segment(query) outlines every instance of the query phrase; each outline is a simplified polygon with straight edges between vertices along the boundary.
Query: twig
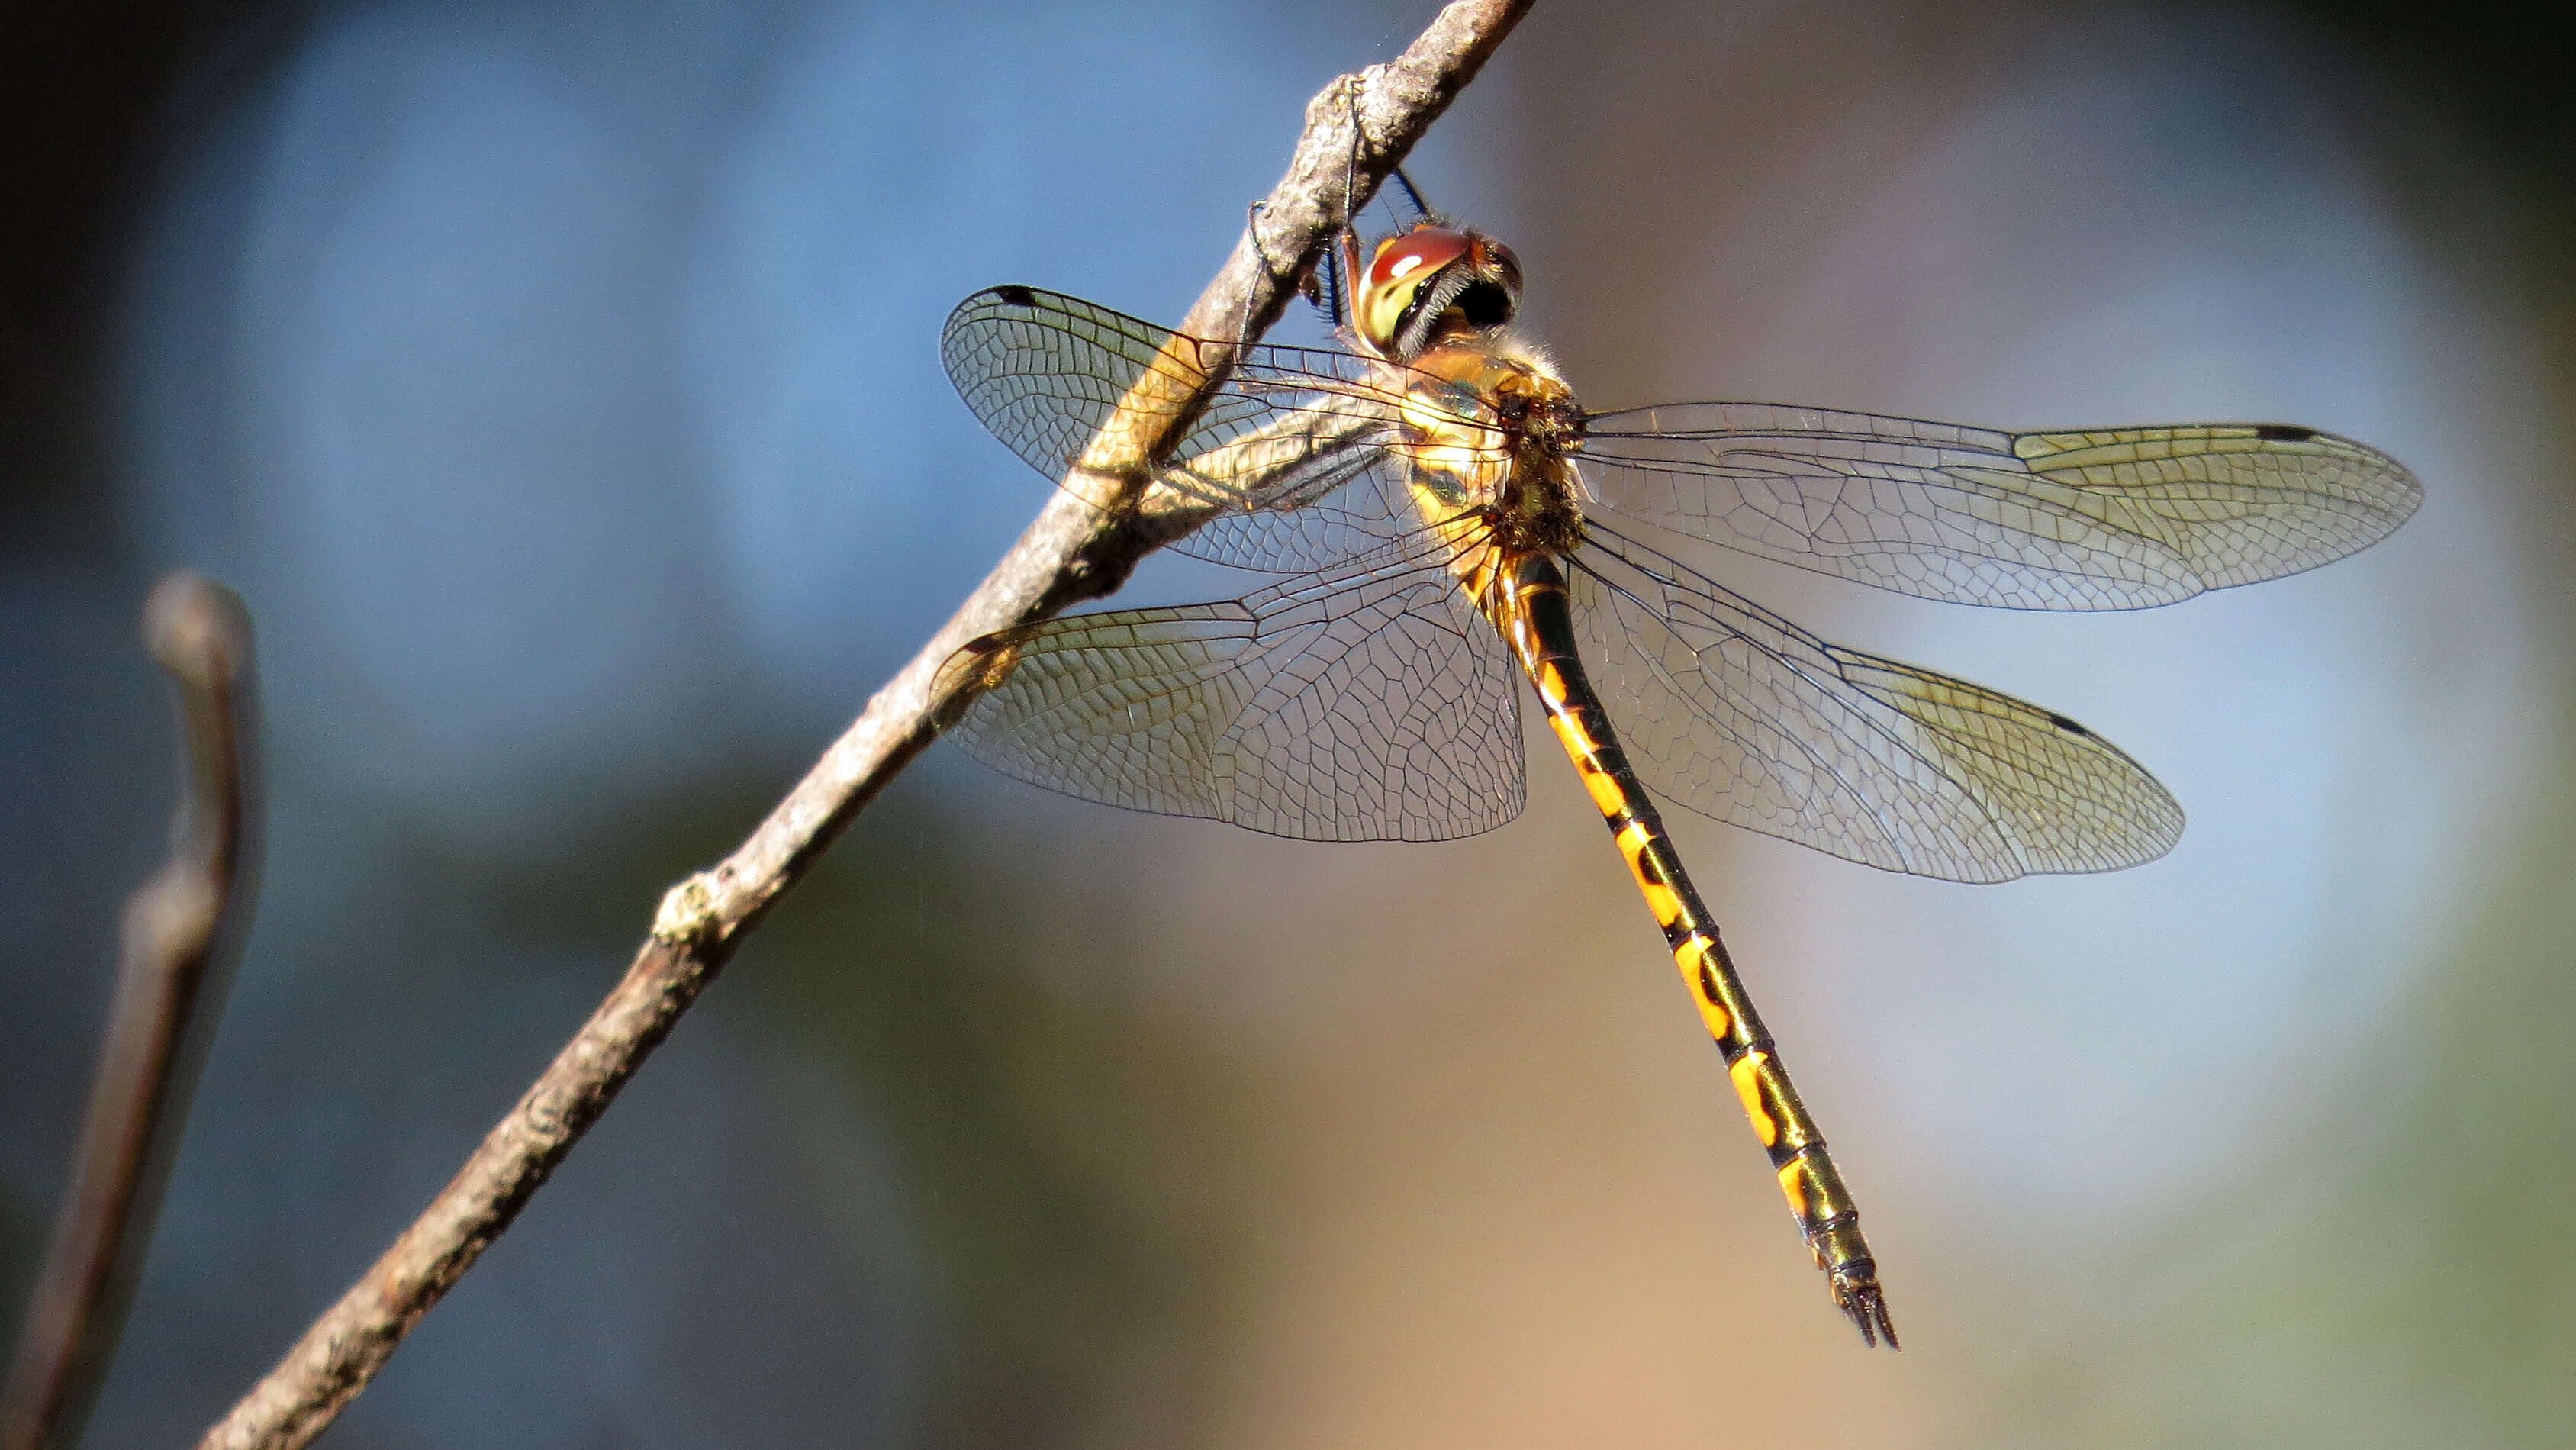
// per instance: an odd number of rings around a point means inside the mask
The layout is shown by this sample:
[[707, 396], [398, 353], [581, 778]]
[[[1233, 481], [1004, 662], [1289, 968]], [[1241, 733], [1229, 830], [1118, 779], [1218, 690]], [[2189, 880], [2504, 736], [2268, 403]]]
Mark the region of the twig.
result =
[[[200, 1450], [288, 1450], [308, 1444], [377, 1373], [401, 1340], [503, 1230], [727, 960], [745, 935], [893, 775], [932, 741], [975, 684], [940, 668], [967, 641], [1115, 590], [1141, 556], [1181, 527], [1168, 517], [1144, 524], [1136, 511], [1154, 470], [1227, 375], [1235, 348], [1222, 344], [1194, 346], [1188, 358], [1148, 376], [1182, 379], [1154, 396], [1132, 398], [1114, 414], [1076, 470], [988, 578], [726, 861], [671, 890], [625, 977], [422, 1215], [203, 1441]], [[1300, 274], [1395, 165], [1478, 71], [1532, 0], [1454, 0], [1398, 60], [1338, 79], [1308, 106], [1306, 127], [1285, 177], [1253, 215], [1261, 237], [1246, 234], [1179, 330], [1202, 340], [1259, 335], [1287, 306]]]
[[112, 1353], [146, 1249], [194, 1087], [257, 891], [259, 829], [256, 710], [249, 617], [237, 595], [191, 570], [166, 575], [147, 601], [142, 625], [150, 653], [177, 684], [186, 758], [170, 861], [130, 897], [122, 920], [119, 977], [71, 1179], [0, 1404], [0, 1450], [76, 1444]]

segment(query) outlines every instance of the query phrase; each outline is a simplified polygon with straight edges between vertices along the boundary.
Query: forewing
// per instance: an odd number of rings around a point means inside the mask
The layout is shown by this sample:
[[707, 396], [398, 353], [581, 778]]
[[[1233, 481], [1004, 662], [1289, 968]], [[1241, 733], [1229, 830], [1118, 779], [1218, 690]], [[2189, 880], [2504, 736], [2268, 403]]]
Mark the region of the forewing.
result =
[[2365, 547], [2399, 526], [2421, 502], [2421, 486], [2395, 459], [2351, 440], [2288, 425], [2192, 425], [2009, 434], [1942, 423], [1762, 404], [1694, 403], [1595, 415], [1580, 468], [1595, 498], [1617, 512], [1742, 551], [1924, 598], [2012, 607], [2078, 610], [2141, 607], [2312, 568]]
[[1348, 571], [1300, 579], [1239, 601], [1072, 616], [986, 637], [949, 665], [1003, 676], [949, 733], [973, 755], [1009, 775], [1091, 801], [1145, 811], [1222, 820], [1280, 836], [1311, 840], [1445, 840], [1487, 831], [1516, 817], [1523, 803], [1524, 761], [1510, 656], [1437, 563], [1390, 548]]
[[1880, 868], [1951, 880], [1989, 883], [2032, 873], [2108, 871], [2153, 859], [2172, 847], [2184, 822], [2179, 805], [2143, 768], [2109, 743], [2063, 716], [1966, 682], [1826, 643], [1662, 555], [1594, 524], [1594, 540], [1575, 557], [1575, 597], [1586, 662], [1635, 767], [1655, 794], [1716, 818]]
[[[1170, 545], [1180, 552], [1239, 567], [1297, 574], [1349, 561], [1415, 525], [1399, 470], [1381, 452], [1396, 435], [1397, 399], [1367, 359], [1326, 350], [1256, 346], [1248, 350], [1175, 448], [1146, 506], [1208, 515], [1205, 525]], [[1222, 348], [1063, 294], [1013, 285], [979, 292], [958, 305], [942, 333], [943, 360], [964, 401], [993, 434], [1051, 480], [1064, 478], [1125, 403], [1132, 418], [1167, 418], [1219, 356]]]

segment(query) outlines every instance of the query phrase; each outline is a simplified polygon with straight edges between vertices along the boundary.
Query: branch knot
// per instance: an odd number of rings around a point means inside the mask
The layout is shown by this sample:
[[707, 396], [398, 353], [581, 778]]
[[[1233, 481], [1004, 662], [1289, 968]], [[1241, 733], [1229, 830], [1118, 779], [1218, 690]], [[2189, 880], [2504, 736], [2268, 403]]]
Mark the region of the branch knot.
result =
[[676, 948], [691, 949], [719, 937], [723, 924], [716, 906], [716, 879], [714, 873], [701, 871], [671, 888], [664, 896], [656, 912], [650, 933], [654, 940]]

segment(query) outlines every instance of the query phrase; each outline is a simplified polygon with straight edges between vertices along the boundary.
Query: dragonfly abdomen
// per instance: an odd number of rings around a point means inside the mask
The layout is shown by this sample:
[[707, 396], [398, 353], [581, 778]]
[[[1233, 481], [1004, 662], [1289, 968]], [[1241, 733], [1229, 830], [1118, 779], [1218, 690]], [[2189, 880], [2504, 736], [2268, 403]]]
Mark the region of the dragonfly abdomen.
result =
[[1693, 888], [1654, 806], [1632, 770], [1584, 669], [1576, 644], [1564, 575], [1551, 554], [1530, 551], [1509, 557], [1490, 610], [1539, 696], [1548, 720], [1605, 821], [1670, 949], [1803, 1235], [1828, 1277], [1836, 1304], [1856, 1323], [1866, 1342], [1897, 1343], [1855, 1205], [1829, 1155], [1821, 1132], [1801, 1102], [1706, 909]]

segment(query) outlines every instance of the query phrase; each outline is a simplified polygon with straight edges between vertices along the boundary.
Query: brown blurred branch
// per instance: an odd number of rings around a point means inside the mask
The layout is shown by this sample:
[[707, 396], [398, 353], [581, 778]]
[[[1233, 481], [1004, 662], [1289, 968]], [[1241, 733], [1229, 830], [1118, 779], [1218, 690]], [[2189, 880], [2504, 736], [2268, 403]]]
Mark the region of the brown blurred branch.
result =
[[[1111, 419], [1082, 462], [1086, 478], [1058, 490], [996, 569], [726, 861], [672, 889], [625, 977], [422, 1215], [202, 1442], [201, 1450], [287, 1450], [307, 1444], [369, 1382], [409, 1331], [499, 1235], [762, 917], [897, 771], [932, 741], [974, 682], [941, 676], [941, 665], [967, 641], [1114, 591], [1145, 552], [1174, 534], [1173, 521], [1139, 522], [1137, 507], [1155, 467], [1227, 375], [1234, 348], [1202, 345], [1156, 376], [1194, 378], [1197, 386], [1129, 400]], [[1257, 337], [1289, 304], [1299, 276], [1346, 221], [1345, 200], [1360, 206], [1483, 65], [1531, 0], [1455, 0], [1398, 60], [1337, 79], [1308, 106], [1305, 129], [1286, 175], [1253, 215], [1253, 225], [1180, 326], [1193, 338]]]
[[117, 986], [70, 1184], [0, 1403], [0, 1450], [74, 1445], [107, 1367], [151, 1233], [194, 1083], [256, 895], [259, 832], [256, 711], [249, 617], [237, 595], [191, 570], [166, 575], [147, 601], [142, 625], [150, 653], [177, 684], [187, 762], [169, 862], [130, 897], [124, 914]]

